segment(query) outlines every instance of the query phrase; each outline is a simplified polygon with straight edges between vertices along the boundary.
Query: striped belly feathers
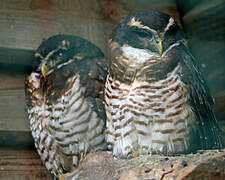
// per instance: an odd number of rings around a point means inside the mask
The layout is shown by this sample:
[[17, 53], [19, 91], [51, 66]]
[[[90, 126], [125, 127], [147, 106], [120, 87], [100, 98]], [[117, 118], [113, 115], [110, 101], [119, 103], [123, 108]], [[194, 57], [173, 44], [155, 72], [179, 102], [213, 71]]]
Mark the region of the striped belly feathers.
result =
[[41, 158], [50, 172], [56, 175], [62, 174], [63, 172], [72, 170], [77, 166], [80, 160], [85, 156], [87, 152], [102, 149], [105, 147], [104, 138], [104, 121], [98, 117], [96, 112], [92, 110], [90, 103], [84, 96], [85, 88], [80, 86], [80, 79], [78, 75], [67, 80], [73, 85], [54, 103], [46, 103], [46, 101], [40, 101], [35, 98], [34, 103], [38, 104], [38, 106], [32, 106], [28, 111], [33, 138], [34, 138], [36, 147]]
[[187, 151], [189, 147], [190, 135], [193, 128], [192, 124], [194, 118], [194, 114], [187, 102], [187, 94], [185, 85], [181, 81], [176, 73], [177, 68], [165, 79], [152, 83], [136, 81], [129, 85], [118, 82], [120, 81], [115, 80], [109, 75], [107, 79], [105, 91], [105, 103], [107, 118], [107, 123], [106, 140], [109, 148], [113, 149], [113, 154], [122, 157], [127, 157], [128, 153], [137, 152], [141, 154], [145, 154], [154, 152], [168, 154], [173, 154]]

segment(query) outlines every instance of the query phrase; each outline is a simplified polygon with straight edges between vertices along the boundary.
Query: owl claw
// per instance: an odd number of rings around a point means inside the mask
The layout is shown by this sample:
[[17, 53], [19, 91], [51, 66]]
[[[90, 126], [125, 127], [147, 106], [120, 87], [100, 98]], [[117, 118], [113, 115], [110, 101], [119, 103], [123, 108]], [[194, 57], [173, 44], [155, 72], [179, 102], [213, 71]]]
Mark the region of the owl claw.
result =
[[58, 175], [58, 180], [63, 180], [68, 177], [72, 175], [73, 175], [73, 171], [72, 173], [68, 173], [62, 174], [59, 176]]
[[58, 175], [58, 180], [63, 180], [66, 176], [67, 178], [67, 174], [63, 174], [59, 176]]
[[128, 153], [128, 159], [135, 158], [139, 156], [141, 154], [137, 151], [133, 152]]

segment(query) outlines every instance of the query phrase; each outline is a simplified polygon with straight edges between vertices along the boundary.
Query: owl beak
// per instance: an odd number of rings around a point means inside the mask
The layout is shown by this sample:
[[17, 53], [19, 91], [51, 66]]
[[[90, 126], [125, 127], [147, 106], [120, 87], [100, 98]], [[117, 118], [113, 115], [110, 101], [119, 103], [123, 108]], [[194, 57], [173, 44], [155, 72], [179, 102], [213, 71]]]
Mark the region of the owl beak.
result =
[[45, 61], [43, 64], [42, 62], [41, 71], [42, 75], [45, 77], [47, 76], [45, 75], [49, 72], [50, 68], [46, 63]]
[[161, 56], [163, 51], [162, 41], [159, 37], [157, 40], [157, 46], [156, 44], [157, 48], [157, 49]]

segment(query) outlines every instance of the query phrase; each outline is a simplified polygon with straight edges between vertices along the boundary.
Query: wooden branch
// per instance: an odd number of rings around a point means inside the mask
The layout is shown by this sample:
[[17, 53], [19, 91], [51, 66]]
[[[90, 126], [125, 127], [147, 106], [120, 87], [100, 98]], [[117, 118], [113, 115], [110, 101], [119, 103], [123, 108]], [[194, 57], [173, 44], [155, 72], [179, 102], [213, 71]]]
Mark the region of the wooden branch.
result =
[[165, 156], [155, 155], [149, 156], [151, 155], [140, 156], [136, 158], [128, 159], [116, 159], [111, 155], [107, 152], [100, 152], [89, 154], [83, 161], [78, 169], [71, 173], [61, 176], [61, 180], [90, 180], [88, 179], [97, 180], [139, 180], [147, 179], [164, 180], [177, 180], [200, 179], [221, 179], [221, 180], [225, 178], [225, 149], [223, 150], [216, 150], [200, 151], [196, 154], [183, 155], [171, 157]]

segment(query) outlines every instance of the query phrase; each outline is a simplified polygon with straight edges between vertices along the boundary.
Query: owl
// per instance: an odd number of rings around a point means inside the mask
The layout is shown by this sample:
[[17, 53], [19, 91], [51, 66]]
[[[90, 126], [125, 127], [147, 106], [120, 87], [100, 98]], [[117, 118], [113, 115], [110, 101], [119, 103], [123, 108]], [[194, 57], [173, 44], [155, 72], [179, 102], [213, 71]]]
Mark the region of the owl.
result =
[[93, 151], [102, 150], [106, 148], [104, 132], [105, 128], [105, 112], [103, 103], [104, 89], [104, 84], [106, 76], [106, 68], [104, 60], [104, 56], [100, 49], [90, 42], [80, 37], [69, 35], [55, 35], [43, 41], [36, 51], [34, 59], [32, 63], [33, 68], [31, 74], [26, 78], [25, 87], [28, 117], [30, 121], [30, 127], [36, 148], [47, 169], [56, 176], [58, 176], [65, 172], [73, 170], [85, 156], [88, 152]]
[[211, 108], [213, 103], [213, 99], [193, 56], [189, 50], [183, 33], [174, 19], [168, 15], [157, 11], [142, 11], [130, 15], [122, 19], [120, 23], [114, 28], [109, 41], [110, 56], [109, 65], [109, 71], [105, 86], [105, 106], [107, 119], [106, 122], [106, 140], [108, 148], [112, 150], [114, 155], [118, 157], [125, 158], [136, 154], [149, 154], [153, 153], [171, 155], [193, 152], [199, 149], [205, 149], [218, 148], [223, 146], [222, 136]]

